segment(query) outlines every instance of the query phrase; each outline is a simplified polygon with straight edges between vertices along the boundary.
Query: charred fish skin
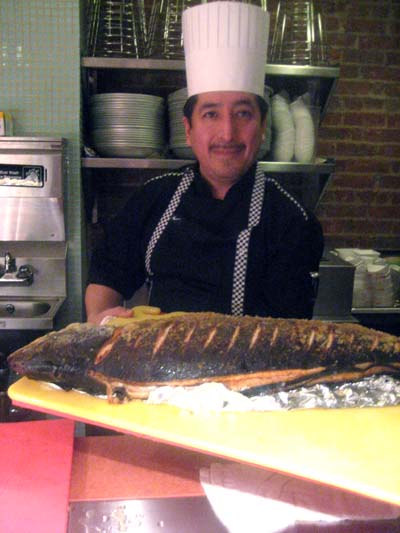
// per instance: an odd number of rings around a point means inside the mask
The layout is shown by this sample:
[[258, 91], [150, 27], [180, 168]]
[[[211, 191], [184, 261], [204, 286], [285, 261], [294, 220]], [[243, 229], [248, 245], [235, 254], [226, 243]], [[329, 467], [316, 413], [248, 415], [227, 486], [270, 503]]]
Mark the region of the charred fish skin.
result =
[[121, 329], [120, 334], [111, 339], [105, 356], [97, 359], [92, 367], [96, 373], [130, 382], [157, 382], [193, 379], [286, 369], [307, 369], [316, 367], [345, 368], [358, 363], [388, 364], [400, 361], [400, 340], [396, 337], [354, 324], [340, 324], [311, 320], [279, 319], [252, 317], [237, 317], [212, 313], [189, 313], [183, 316], [155, 322], [150, 320], [142, 322], [140, 327], [128, 325]]
[[141, 323], [141, 327], [127, 325], [120, 331], [120, 335], [111, 340], [112, 347], [103, 347], [109, 354], [105, 357], [99, 357], [100, 361], [95, 361], [94, 370], [107, 376], [129, 381], [166, 381], [193, 378], [200, 378], [206, 374], [211, 375], [229, 374], [236, 371], [241, 367], [241, 354], [237, 350], [233, 352], [231, 357], [225, 357], [229, 344], [229, 335], [234, 329], [229, 322], [223, 325], [228, 335], [216, 335], [208, 322], [203, 320], [195, 314], [188, 314], [183, 321], [177, 318], [155, 321], [149, 320]]
[[59, 331], [54, 331], [36, 339], [26, 346], [14, 351], [8, 358], [8, 364], [13, 371], [20, 375], [24, 375], [30, 378], [53, 382], [65, 388], [76, 388], [95, 393], [104, 392], [104, 387], [89, 376], [88, 371], [101, 347], [114, 333], [114, 328], [105, 326], [94, 326], [90, 324], [74, 323]]
[[135, 321], [122, 327], [75, 324], [57, 332], [51, 333], [14, 352], [9, 358], [11, 368], [20, 374], [93, 393], [107, 389], [109, 397], [115, 389], [120, 397], [145, 398], [149, 390], [163, 384], [191, 386], [209, 381], [220, 381], [233, 390], [244, 390], [261, 386], [277, 386], [287, 389], [295, 387], [300, 383], [311, 383], [357, 379], [376, 373], [390, 373], [400, 376], [400, 338], [354, 324], [339, 324], [312, 320], [278, 319], [254, 317], [237, 317], [212, 313], [188, 313], [180, 316]]

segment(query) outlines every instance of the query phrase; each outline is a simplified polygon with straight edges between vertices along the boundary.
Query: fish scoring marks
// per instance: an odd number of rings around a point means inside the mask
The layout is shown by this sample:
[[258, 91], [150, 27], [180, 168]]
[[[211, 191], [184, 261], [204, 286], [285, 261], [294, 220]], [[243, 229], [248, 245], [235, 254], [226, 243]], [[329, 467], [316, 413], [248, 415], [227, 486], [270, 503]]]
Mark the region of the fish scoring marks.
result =
[[255, 346], [260, 335], [261, 329], [259, 325], [257, 325], [251, 338], [250, 344], [249, 346], [249, 350], [253, 350], [251, 349]]
[[108, 357], [113, 348], [114, 343], [120, 334], [120, 330], [116, 330], [110, 340], [106, 341], [106, 342], [100, 349], [97, 354], [95, 359], [96, 363], [100, 363], [103, 360]]
[[314, 331], [313, 329], [310, 334], [307, 346], [308, 346], [308, 349], [311, 349], [315, 339], [316, 333], [315, 329]]
[[328, 335], [327, 339], [326, 348], [328, 351], [332, 347], [335, 337], [332, 331]]
[[212, 342], [214, 338], [217, 333], [217, 328], [213, 328], [210, 332], [204, 344], [204, 347], [202, 348], [206, 349]]
[[152, 354], [155, 355], [160, 349], [163, 345], [171, 328], [172, 328], [172, 323], [163, 330], [161, 330], [159, 335], [154, 346], [154, 348]]
[[228, 346], [227, 348], [227, 352], [228, 352], [232, 349], [235, 344], [236, 340], [238, 337], [240, 333], [240, 326], [236, 326]]
[[300, 385], [359, 379], [374, 374], [385, 373], [400, 377], [400, 338], [354, 324], [337, 324], [313, 320], [276, 319], [255, 317], [236, 317], [211, 313], [188, 313], [183, 315], [153, 320], [134, 321], [122, 327], [103, 327], [86, 324], [77, 324], [69, 326], [55, 335], [51, 333], [14, 352], [9, 358], [10, 367], [19, 374], [89, 391], [97, 390], [108, 391], [110, 401], [123, 401], [134, 398], [145, 398], [157, 385], [190, 386], [211, 381], [221, 382], [233, 390], [246, 391], [260, 388], [289, 389]]
[[273, 331], [273, 332], [270, 344], [271, 347], [275, 344], [278, 338], [279, 334], [279, 328], [276, 326]]
[[185, 338], [184, 338], [183, 342], [184, 344], [188, 344], [195, 330], [195, 327], [192, 327], [189, 331]]

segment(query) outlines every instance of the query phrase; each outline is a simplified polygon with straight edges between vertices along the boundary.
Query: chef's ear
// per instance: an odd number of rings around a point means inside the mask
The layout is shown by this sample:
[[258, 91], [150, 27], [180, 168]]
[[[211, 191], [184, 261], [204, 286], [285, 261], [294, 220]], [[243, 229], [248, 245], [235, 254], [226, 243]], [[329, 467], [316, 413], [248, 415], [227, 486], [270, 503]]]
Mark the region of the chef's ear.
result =
[[183, 121], [185, 132], [186, 142], [188, 146], [191, 146], [191, 125], [190, 120], [186, 117], [184, 115], [183, 120]]

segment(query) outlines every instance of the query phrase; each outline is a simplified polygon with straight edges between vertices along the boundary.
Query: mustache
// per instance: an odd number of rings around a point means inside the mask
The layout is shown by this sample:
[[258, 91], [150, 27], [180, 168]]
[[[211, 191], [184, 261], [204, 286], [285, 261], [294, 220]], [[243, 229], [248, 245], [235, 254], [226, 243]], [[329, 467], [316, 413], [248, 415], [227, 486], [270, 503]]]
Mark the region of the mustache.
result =
[[231, 143], [217, 142], [219, 143], [215, 143], [211, 144], [210, 148], [213, 149], [241, 149], [245, 148], [245, 145], [242, 143]]

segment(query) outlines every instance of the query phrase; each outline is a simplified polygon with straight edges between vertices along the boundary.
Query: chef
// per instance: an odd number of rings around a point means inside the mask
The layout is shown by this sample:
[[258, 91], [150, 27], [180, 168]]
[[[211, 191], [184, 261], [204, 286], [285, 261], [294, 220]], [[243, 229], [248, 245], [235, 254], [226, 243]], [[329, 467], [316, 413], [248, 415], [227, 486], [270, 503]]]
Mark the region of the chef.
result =
[[281, 186], [277, 178], [265, 174], [257, 164], [257, 156], [266, 128], [267, 105], [264, 99], [264, 80], [269, 24], [268, 13], [257, 6], [238, 2], [212, 2], [187, 9], [183, 14], [183, 29], [188, 97], [183, 111], [186, 140], [196, 156], [196, 163], [151, 179], [134, 194], [120, 213], [104, 227], [104, 238], [93, 252], [85, 298], [87, 321], [98, 323], [106, 316], [129, 316], [130, 312], [122, 305], [145, 283], [148, 288], [148, 303], [165, 311], [213, 311], [229, 314], [311, 318], [315, 296], [312, 273], [317, 271], [323, 248], [322, 231], [318, 220]]

